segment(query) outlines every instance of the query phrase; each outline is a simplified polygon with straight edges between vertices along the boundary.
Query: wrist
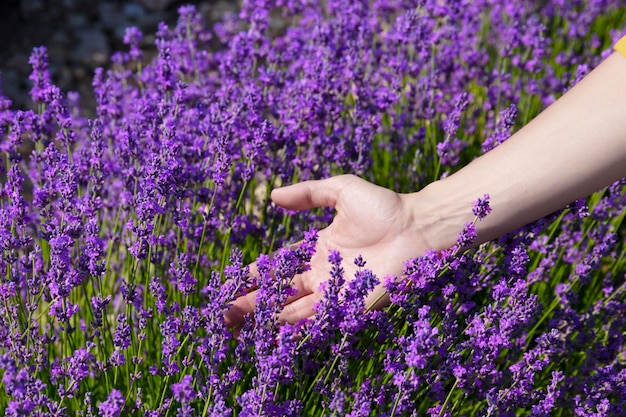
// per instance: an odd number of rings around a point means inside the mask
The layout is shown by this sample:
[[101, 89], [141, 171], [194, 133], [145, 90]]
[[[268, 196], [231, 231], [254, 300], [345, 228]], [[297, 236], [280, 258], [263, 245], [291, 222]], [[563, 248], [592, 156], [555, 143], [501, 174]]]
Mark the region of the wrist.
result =
[[410, 219], [408, 223], [413, 235], [420, 238], [428, 249], [435, 250], [442, 250], [447, 249], [455, 244], [449, 240], [443, 226], [447, 223], [446, 219], [447, 215], [444, 210], [445, 206], [442, 203], [438, 190], [439, 184], [436, 182], [430, 184], [418, 192], [402, 195], [405, 199]]
[[429, 249], [436, 250], [444, 250], [456, 245], [458, 236], [466, 223], [474, 220], [472, 209], [473, 199], [464, 197], [462, 193], [453, 191], [450, 185], [444, 180], [434, 182], [417, 192], [404, 195], [410, 215], [410, 225], [412, 232], [422, 240]]

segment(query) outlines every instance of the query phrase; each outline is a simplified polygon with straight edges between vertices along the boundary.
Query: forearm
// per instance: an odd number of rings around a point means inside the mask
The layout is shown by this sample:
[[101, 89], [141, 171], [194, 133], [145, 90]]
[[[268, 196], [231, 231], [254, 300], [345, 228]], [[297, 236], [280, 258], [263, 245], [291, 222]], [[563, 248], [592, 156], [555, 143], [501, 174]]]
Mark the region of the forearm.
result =
[[[452, 246], [465, 222], [473, 220], [472, 202], [486, 193], [491, 197], [492, 213], [477, 226], [479, 242], [493, 239], [550, 213], [577, 199], [588, 195], [626, 175], [626, 59], [616, 52], [556, 102], [500, 146], [477, 159], [453, 175], [430, 185], [420, 192], [407, 197], [414, 202], [416, 220], [420, 232], [435, 250]], [[428, 201], [428, 207], [420, 207], [420, 201]]]

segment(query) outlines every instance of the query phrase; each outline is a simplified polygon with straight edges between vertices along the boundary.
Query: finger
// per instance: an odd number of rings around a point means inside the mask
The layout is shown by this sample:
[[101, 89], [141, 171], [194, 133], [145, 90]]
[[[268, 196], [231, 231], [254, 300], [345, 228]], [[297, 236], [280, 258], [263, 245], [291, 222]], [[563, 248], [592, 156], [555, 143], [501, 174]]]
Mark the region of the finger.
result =
[[[237, 296], [227, 309], [223, 311], [223, 316], [228, 327], [235, 327], [243, 325], [245, 315], [253, 312], [256, 307], [257, 286], [252, 284], [253, 281], [247, 281], [252, 286], [248, 287], [238, 287], [237, 292], [233, 295]], [[248, 265], [248, 278], [251, 280], [258, 275], [258, 269], [255, 261]]]
[[377, 290], [379, 291], [375, 290], [367, 296], [365, 302], [365, 306], [367, 310], [378, 310], [382, 309], [390, 304], [389, 294], [382, 289]]
[[313, 316], [315, 312], [314, 312], [313, 308], [316, 302], [319, 301], [319, 296], [314, 293], [312, 293], [299, 298], [290, 303], [287, 303], [279, 315], [279, 321], [282, 323], [286, 323], [293, 324], [299, 321], [299, 320]]
[[[252, 279], [258, 276], [258, 271], [257, 262], [255, 261], [247, 265], [248, 269], [248, 278]], [[300, 241], [282, 246], [292, 251], [297, 250], [299, 246], [302, 242], [302, 239]], [[248, 288], [240, 288], [238, 293], [247, 293], [257, 288], [255, 286]], [[267, 255], [271, 259], [277, 255], [281, 249], [277, 249]]]
[[348, 175], [343, 175], [321, 180], [314, 180], [301, 182], [272, 190], [271, 197], [274, 202], [282, 207], [293, 210], [303, 210], [318, 207], [335, 207], [340, 190], [350, 182], [351, 178], [358, 178]]
[[249, 292], [246, 294], [239, 297], [232, 302], [228, 309], [223, 312], [224, 318], [228, 327], [235, 327], [243, 324], [245, 315], [255, 312], [256, 304], [256, 298], [258, 291], [254, 290]]
[[[254, 313], [257, 303], [256, 299], [258, 294], [258, 290], [253, 290], [239, 297], [233, 301], [228, 309], [224, 312], [224, 316], [227, 326], [231, 327], [235, 327], [243, 324], [246, 315], [249, 314]], [[289, 305], [308, 294], [302, 279], [302, 275], [296, 275], [291, 282], [291, 286], [296, 289], [296, 294], [289, 296], [285, 302], [285, 305]]]

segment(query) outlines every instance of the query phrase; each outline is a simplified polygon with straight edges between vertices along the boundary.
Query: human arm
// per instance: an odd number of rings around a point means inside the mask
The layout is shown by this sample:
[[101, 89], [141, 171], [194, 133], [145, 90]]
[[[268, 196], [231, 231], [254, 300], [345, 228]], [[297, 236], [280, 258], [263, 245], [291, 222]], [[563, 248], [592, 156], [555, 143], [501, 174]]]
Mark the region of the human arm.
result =
[[[303, 210], [315, 207], [334, 207], [337, 212], [332, 224], [320, 232], [316, 253], [311, 262], [311, 269], [293, 280], [299, 295], [289, 298], [280, 319], [284, 321], [293, 322], [313, 315], [313, 305], [322, 295], [318, 285], [327, 279], [330, 267], [327, 261], [328, 249], [339, 249], [345, 261], [346, 278], [350, 278], [355, 268], [350, 261], [358, 255], [362, 255], [370, 269], [381, 278], [388, 274], [401, 275], [405, 260], [421, 255], [428, 249], [446, 249], [454, 245], [465, 223], [475, 219], [471, 209], [473, 201], [488, 192], [493, 212], [477, 225], [478, 243], [493, 239], [552, 212], [579, 198], [584, 197], [626, 175], [626, 57], [614, 53], [579, 83], [531, 122], [498, 147], [475, 160], [454, 174], [412, 194], [399, 194], [376, 186], [354, 176], [341, 176], [319, 181], [306, 181], [272, 191], [273, 202], [288, 209]], [[243, 320], [243, 315], [254, 311], [255, 293], [251, 292], [235, 301], [226, 315], [228, 323], [235, 326]], [[371, 302], [384, 292], [380, 285], [367, 300]]]
[[464, 223], [473, 219], [468, 209], [476, 198], [487, 192], [490, 196], [491, 214], [477, 225], [478, 243], [493, 239], [546, 215], [619, 179], [626, 176], [626, 58], [615, 52], [559, 99], [500, 146], [478, 158], [450, 177], [433, 183], [411, 197], [416, 225], [432, 249], [444, 249], [453, 245]]

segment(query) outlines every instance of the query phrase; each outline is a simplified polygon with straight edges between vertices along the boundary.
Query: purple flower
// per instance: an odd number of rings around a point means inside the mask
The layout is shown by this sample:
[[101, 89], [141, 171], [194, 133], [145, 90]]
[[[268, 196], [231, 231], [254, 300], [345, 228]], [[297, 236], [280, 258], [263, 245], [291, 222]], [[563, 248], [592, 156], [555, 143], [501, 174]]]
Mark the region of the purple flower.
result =
[[116, 389], [112, 389], [106, 400], [98, 404], [99, 414], [103, 417], [117, 417], [121, 415], [125, 403], [125, 399], [121, 392]]
[[196, 396], [196, 392], [193, 386], [193, 377], [190, 375], [184, 375], [180, 382], [172, 384], [172, 392], [177, 402], [184, 403], [188, 403], [194, 400]]
[[[80, 106], [89, 102], [52, 84], [46, 48], [36, 48], [30, 56], [33, 110], [15, 110], [0, 93], [0, 364], [4, 393], [0, 402], [7, 415], [138, 415], [295, 416], [311, 413], [359, 416], [488, 414], [497, 415], [533, 414], [619, 415], [624, 406], [626, 376], [623, 361], [626, 322], [622, 226], [626, 180], [496, 240], [475, 248], [477, 224], [491, 212], [488, 194], [473, 203], [474, 222], [466, 224], [454, 248], [427, 252], [406, 262], [401, 275], [381, 277], [393, 305], [379, 311], [369, 311], [365, 301], [379, 279], [369, 268], [378, 264], [359, 255], [352, 264], [336, 251], [329, 252], [329, 267], [312, 318], [292, 325], [279, 322], [287, 299], [297, 297], [293, 279], [307, 279], [319, 236], [311, 227], [329, 224], [335, 213], [329, 209], [289, 211], [270, 203], [270, 190], [276, 186], [350, 171], [403, 193], [418, 189], [500, 144], [611, 52], [601, 50], [619, 38], [622, 1], [596, 0], [564, 5], [562, 0], [535, 2], [458, 2], [387, 0], [342, 2], [245, 0], [239, 9], [211, 29], [194, 6], [181, 6], [177, 24], [160, 24], [154, 38], [130, 27], [124, 34], [125, 51], [114, 53], [107, 68], [95, 69], [93, 83], [94, 109]], [[236, 298], [254, 290], [254, 311], [230, 329], [223, 315]], [[152, 38], [158, 53], [146, 53]], [[305, 237], [299, 246], [286, 244]]]
[[118, 324], [113, 337], [114, 344], [117, 348], [124, 349], [130, 347], [131, 343], [131, 330], [130, 326], [127, 321], [127, 318], [125, 314], [119, 314], [117, 318]]
[[125, 30], [123, 41], [125, 45], [130, 45], [130, 50], [129, 54], [132, 60], [138, 61], [142, 59], [143, 55], [139, 47], [141, 42], [143, 38], [143, 34], [141, 32], [137, 27], [130, 27]]
[[472, 213], [480, 220], [484, 219], [492, 210], [489, 203], [490, 198], [488, 194], [485, 194], [482, 198], [478, 198], [473, 204]]
[[171, 263], [169, 271], [172, 276], [172, 279], [176, 282], [178, 290], [184, 295], [190, 295], [195, 291], [198, 281], [197, 279], [193, 277], [191, 273], [188, 269], [186, 265], [187, 261], [187, 255], [181, 255], [180, 261], [176, 263]]
[[50, 315], [55, 317], [62, 322], [69, 323], [71, 318], [75, 315], [80, 311], [80, 307], [65, 300], [56, 300], [50, 307]]
[[500, 118], [498, 126], [492, 136], [488, 137], [482, 144], [483, 152], [487, 152], [502, 143], [510, 137], [512, 127], [513, 127], [518, 116], [518, 107], [514, 104], [510, 104], [508, 108], [500, 112]]
[[39, 102], [43, 102], [46, 93], [46, 89], [50, 86], [51, 80], [48, 68], [48, 58], [47, 49], [44, 45], [33, 49], [33, 51], [29, 59], [29, 63], [32, 66], [33, 70], [29, 78], [33, 82], [33, 86], [31, 90], [31, 95], [34, 101]]
[[511, 250], [508, 262], [509, 264], [508, 268], [511, 274], [516, 277], [521, 277], [525, 274], [527, 270], [526, 266], [530, 259], [526, 250], [522, 245], [518, 245]]
[[341, 265], [342, 258], [339, 251], [331, 250], [328, 255], [328, 259], [331, 265], [330, 278], [319, 286], [325, 297], [314, 306], [316, 315], [308, 330], [314, 343], [319, 343], [325, 340], [339, 324], [341, 319], [340, 295], [345, 284], [344, 271]]
[[90, 365], [94, 359], [93, 355], [85, 348], [80, 348], [74, 352], [74, 354], [69, 360], [67, 373], [69, 377], [73, 379], [74, 381], [79, 382], [86, 378], [90, 372]]
[[464, 226], [463, 230], [459, 234], [457, 239], [457, 243], [458, 247], [463, 248], [470, 246], [476, 239], [477, 237], [475, 224], [472, 222], [467, 222]]

